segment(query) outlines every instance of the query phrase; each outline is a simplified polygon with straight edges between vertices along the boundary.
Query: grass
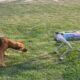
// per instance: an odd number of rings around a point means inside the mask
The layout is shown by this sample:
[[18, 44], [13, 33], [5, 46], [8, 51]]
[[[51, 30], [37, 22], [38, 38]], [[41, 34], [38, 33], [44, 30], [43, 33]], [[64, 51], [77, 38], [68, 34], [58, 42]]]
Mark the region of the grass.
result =
[[53, 32], [58, 31], [62, 31], [79, 30], [80, 28], [80, 9], [79, 0], [74, 1], [76, 0], [71, 1], [69, 0], [65, 0], [60, 3], [52, 2], [51, 0], [48, 2], [47, 0], [42, 3], [40, 3], [37, 1], [33, 3], [22, 4], [8, 3], [0, 3], [0, 36], [6, 36], [14, 40], [23, 40], [25, 44], [26, 48], [28, 48], [28, 52], [24, 54], [21, 54], [20, 52], [10, 49], [9, 48], [6, 52], [7, 57], [6, 57], [5, 61], [8, 66], [5, 68], [0, 68], [0, 80], [80, 80], [80, 60], [79, 56], [80, 56], [79, 52], [77, 52], [75, 48], [80, 45], [77, 43], [72, 43], [74, 47], [72, 52], [70, 53], [72, 54], [68, 54], [67, 58], [62, 62], [58, 61], [59, 57], [61, 54], [54, 54], [53, 51], [55, 47], [55, 43], [53, 40]]

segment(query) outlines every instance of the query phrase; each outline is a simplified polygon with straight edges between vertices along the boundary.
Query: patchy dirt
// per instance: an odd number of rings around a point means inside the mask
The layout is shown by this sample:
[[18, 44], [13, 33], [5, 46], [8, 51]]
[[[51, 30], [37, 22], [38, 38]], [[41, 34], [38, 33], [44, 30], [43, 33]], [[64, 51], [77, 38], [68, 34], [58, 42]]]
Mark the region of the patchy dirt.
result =
[[30, 2], [34, 0], [19, 0], [21, 1], [17, 0], [0, 0], [0, 3], [7, 2], [19, 1], [20, 2]]
[[0, 0], [0, 3], [8, 3], [13, 2], [17, 4], [23, 4], [32, 3], [36, 3], [36, 4], [40, 3], [43, 4], [52, 3], [56, 4], [54, 3], [60, 3], [62, 1], [60, 0]]
[[59, 0], [54, 0], [55, 2], [59, 2]]
[[24, 0], [24, 2], [30, 2], [34, 0], [32, 0]]
[[17, 0], [0, 0], [0, 2], [8, 2], [15, 1]]
[[7, 2], [14, 2], [12, 1], [21, 2], [26, 2], [24, 3], [31, 2], [40, 2], [44, 3], [45, 1], [45, 3], [50, 2], [58, 2], [60, 0], [0, 0], [0, 3]]

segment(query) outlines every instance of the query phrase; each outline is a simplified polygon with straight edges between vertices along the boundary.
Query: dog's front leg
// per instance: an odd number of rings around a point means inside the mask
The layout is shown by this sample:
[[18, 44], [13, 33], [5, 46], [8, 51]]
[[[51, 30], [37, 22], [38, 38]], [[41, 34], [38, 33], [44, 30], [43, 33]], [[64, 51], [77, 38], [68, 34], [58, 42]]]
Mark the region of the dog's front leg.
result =
[[0, 51], [0, 66], [1, 66], [5, 67], [6, 66], [4, 62], [4, 51]]

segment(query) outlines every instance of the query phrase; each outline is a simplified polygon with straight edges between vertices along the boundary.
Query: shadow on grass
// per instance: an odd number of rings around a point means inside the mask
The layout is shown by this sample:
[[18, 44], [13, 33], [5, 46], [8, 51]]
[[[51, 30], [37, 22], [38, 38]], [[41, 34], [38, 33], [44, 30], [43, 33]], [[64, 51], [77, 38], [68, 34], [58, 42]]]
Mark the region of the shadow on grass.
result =
[[[32, 70], [36, 71], [43, 70], [48, 68], [49, 69], [54, 68], [53, 63], [50, 63], [46, 62], [46, 59], [48, 57], [43, 58], [45, 57], [39, 56], [38, 57], [34, 57], [24, 60], [26, 61], [19, 62], [17, 61], [16, 63], [10, 64], [6, 67], [1, 67], [0, 70], [0, 76], [12, 76], [17, 75], [21, 73], [27, 71], [25, 72], [30, 71], [34, 71]], [[42, 62], [41, 59], [44, 59]], [[44, 60], [45, 62], [43, 62]], [[49, 58], [50, 58], [50, 57], [49, 56]]]
[[5, 76], [3, 75], [8, 76], [16, 75], [24, 71], [36, 70], [40, 69], [38, 67], [40, 64], [37, 65], [33, 64], [33, 60], [27, 60], [29, 61], [15, 63], [11, 65], [9, 65], [6, 67], [1, 67], [0, 70], [0, 76]]

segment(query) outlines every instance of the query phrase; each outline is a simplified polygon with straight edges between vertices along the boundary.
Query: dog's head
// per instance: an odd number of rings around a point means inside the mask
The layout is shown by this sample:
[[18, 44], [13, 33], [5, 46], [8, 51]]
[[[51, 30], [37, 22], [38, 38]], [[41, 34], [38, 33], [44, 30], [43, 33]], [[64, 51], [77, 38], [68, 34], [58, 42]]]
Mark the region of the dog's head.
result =
[[19, 41], [21, 42], [16, 42], [16, 49], [22, 51], [22, 52], [26, 52], [27, 50], [24, 46], [23, 42]]

